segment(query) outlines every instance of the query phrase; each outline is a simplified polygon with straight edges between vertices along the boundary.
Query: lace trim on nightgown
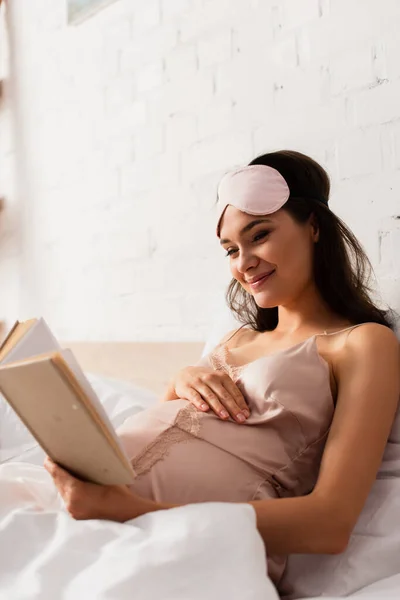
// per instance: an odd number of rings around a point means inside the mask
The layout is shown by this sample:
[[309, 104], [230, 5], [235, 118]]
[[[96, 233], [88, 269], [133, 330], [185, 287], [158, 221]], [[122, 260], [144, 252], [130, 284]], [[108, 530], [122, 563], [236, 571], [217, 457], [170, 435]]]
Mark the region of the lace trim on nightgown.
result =
[[209, 360], [211, 365], [214, 370], [218, 370], [223, 371], [235, 382], [238, 380], [245, 365], [241, 366], [236, 366], [229, 363], [228, 349], [226, 345], [219, 345], [209, 356]]
[[158, 462], [166, 457], [171, 447], [177, 443], [188, 442], [194, 438], [198, 438], [201, 426], [199, 417], [200, 413], [192, 404], [187, 404], [189, 405], [182, 409], [177, 414], [174, 423], [143, 449], [131, 462], [133, 468], [137, 477], [138, 476], [148, 472]]

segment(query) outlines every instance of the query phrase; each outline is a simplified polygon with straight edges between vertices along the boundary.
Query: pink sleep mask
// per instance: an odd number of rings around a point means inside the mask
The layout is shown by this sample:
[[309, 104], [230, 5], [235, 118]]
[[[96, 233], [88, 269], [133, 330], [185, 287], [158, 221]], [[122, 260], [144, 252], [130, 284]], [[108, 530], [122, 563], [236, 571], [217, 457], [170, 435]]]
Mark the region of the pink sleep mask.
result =
[[220, 223], [223, 215], [228, 205], [231, 205], [243, 212], [253, 215], [264, 215], [272, 213], [280, 209], [287, 201], [290, 195], [290, 189], [284, 177], [274, 168], [264, 165], [250, 165], [228, 173], [222, 179], [218, 187], [218, 212], [217, 235], [219, 236]]

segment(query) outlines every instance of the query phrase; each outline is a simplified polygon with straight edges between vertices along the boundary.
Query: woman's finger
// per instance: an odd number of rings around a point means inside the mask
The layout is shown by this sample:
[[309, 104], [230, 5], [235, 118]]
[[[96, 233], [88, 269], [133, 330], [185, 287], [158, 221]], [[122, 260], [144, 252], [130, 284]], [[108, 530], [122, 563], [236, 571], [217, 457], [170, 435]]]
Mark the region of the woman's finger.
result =
[[77, 520], [92, 518], [96, 518], [96, 515], [102, 513], [95, 512], [102, 510], [103, 497], [109, 488], [108, 487], [81, 481], [64, 469], [56, 464], [51, 459], [46, 458], [44, 465], [52, 477], [55, 485], [64, 503], [66, 509], [71, 516]]
[[246, 419], [249, 414], [248, 412], [244, 413], [241, 408], [236, 402], [233, 398], [230, 392], [226, 389], [221, 381], [217, 381], [211, 389], [215, 395], [231, 416], [239, 423], [243, 423]]
[[182, 394], [179, 394], [181, 398], [188, 400], [190, 402], [197, 408], [203, 412], [207, 412], [210, 408], [198, 391], [196, 389], [189, 387], [184, 389]]
[[213, 389], [203, 382], [199, 382], [196, 387], [197, 392], [200, 394], [203, 399], [212, 409], [218, 416], [224, 420], [229, 419], [229, 414], [225, 407], [219, 400]]
[[248, 408], [241, 393], [230, 377], [224, 373], [214, 373], [205, 376], [203, 380], [211, 389], [233, 418], [240, 423], [245, 421], [249, 414]]
[[55, 463], [54, 462], [51, 458], [47, 456], [44, 462], [44, 466], [49, 473], [53, 478], [53, 479], [58, 480], [62, 478], [65, 478], [68, 474], [64, 469]]
[[44, 461], [44, 466], [47, 471], [51, 474], [52, 474], [56, 465], [55, 464], [50, 458], [51, 457], [47, 456], [46, 457]]
[[46, 469], [54, 479], [61, 482], [68, 481], [78, 481], [78, 479], [72, 475], [65, 469], [59, 465], [55, 463], [48, 456], [45, 460], [44, 465]]
[[206, 412], [210, 407], [222, 420], [226, 420], [231, 416], [237, 423], [242, 423], [246, 420], [250, 413], [247, 405], [240, 391], [228, 375], [211, 372], [192, 379], [190, 383], [183, 386], [176, 387], [176, 391], [180, 398], [186, 399], [194, 405], [197, 409]]
[[225, 376], [223, 380], [223, 384], [225, 388], [229, 394], [233, 399], [233, 400], [242, 412], [248, 417], [250, 414], [250, 409], [243, 396], [236, 384], [233, 382], [229, 376]]

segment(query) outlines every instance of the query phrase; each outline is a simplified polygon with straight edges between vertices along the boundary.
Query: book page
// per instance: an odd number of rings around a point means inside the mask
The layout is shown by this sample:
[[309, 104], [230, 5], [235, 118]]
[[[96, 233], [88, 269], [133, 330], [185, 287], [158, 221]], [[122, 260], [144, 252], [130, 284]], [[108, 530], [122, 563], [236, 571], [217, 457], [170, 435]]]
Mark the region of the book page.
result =
[[8, 354], [1, 364], [7, 364], [11, 362], [25, 359], [37, 355], [43, 354], [60, 350], [60, 346], [56, 339], [50, 330], [43, 318], [40, 318], [28, 331], [25, 335]]

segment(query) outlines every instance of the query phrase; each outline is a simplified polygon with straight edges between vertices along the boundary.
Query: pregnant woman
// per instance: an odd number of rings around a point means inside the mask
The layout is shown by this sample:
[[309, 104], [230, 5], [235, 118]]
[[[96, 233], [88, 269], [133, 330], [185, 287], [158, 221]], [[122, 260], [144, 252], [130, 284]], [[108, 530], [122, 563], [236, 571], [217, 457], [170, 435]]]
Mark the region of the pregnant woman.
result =
[[101, 518], [124, 521], [148, 512], [196, 502], [217, 501], [250, 503], [255, 509], [258, 528], [267, 548], [269, 577], [278, 585], [285, 566], [285, 557], [291, 553], [339, 553], [344, 550], [377, 473], [399, 400], [399, 346], [387, 313], [374, 304], [367, 287], [368, 260], [356, 238], [328, 206], [330, 182], [325, 170], [309, 157], [294, 151], [279, 151], [260, 156], [249, 165], [224, 175], [218, 189], [217, 235], [228, 258], [233, 279], [227, 293], [228, 304], [244, 325], [226, 336], [217, 347], [196, 366], [190, 366], [177, 374], [161, 403], [128, 419], [119, 432], [137, 476], [132, 487], [105, 487], [79, 481], [47, 459], [46, 464], [72, 516], [82, 519]]

